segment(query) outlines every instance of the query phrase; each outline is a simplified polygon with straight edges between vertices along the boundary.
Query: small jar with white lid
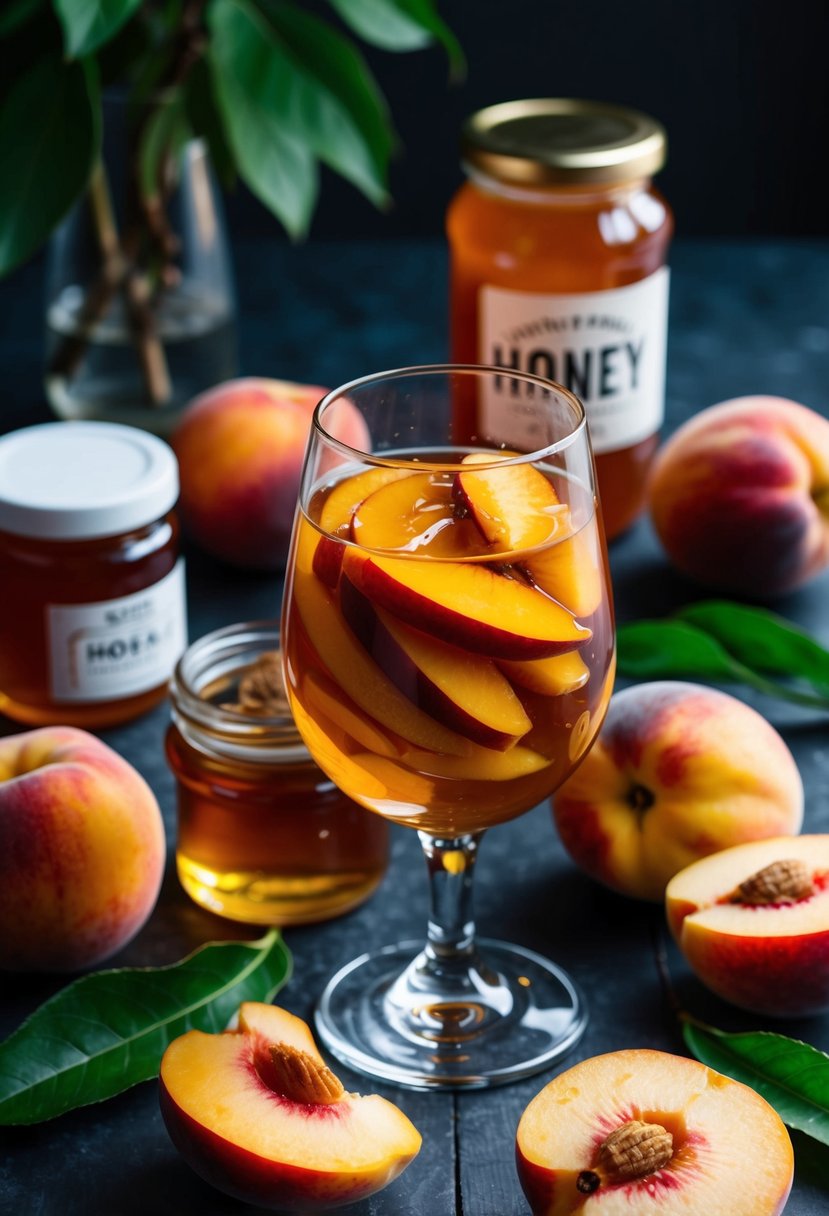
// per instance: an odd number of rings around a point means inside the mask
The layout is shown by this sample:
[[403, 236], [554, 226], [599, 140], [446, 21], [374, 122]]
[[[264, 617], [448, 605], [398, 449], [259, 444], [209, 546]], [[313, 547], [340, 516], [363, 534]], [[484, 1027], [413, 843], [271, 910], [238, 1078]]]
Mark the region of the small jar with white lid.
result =
[[165, 697], [168, 679], [187, 642], [183, 561], [179, 554], [179, 528], [173, 509], [178, 497], [178, 469], [174, 454], [165, 442], [143, 431], [116, 424], [80, 421], [47, 423], [18, 430], [0, 438], [0, 712], [29, 725], [66, 724], [95, 728], [117, 724], [143, 713]]

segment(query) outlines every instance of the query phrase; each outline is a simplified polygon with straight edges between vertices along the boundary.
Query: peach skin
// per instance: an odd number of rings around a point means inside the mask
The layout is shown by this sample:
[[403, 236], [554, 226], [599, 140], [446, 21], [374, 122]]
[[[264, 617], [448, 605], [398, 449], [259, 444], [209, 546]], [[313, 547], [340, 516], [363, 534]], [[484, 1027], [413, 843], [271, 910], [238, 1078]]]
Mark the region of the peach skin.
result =
[[530, 1102], [519, 1122], [516, 1140], [517, 1173], [534, 1216], [705, 1216], [780, 1216], [793, 1183], [793, 1152], [788, 1132], [774, 1109], [752, 1089], [690, 1059], [647, 1049], [630, 1049], [589, 1058], [558, 1075]]
[[97, 738], [79, 729], [56, 725], [0, 739], [0, 968], [33, 971], [70, 971], [91, 966], [109, 957], [129, 941], [145, 923], [155, 905], [163, 874], [166, 848], [162, 818], [154, 795], [135, 769]]
[[237, 1029], [213, 1036], [193, 1029], [171, 1043], [162, 1060], [160, 1074], [160, 1107], [171, 1138], [190, 1166], [216, 1188], [247, 1203], [290, 1212], [317, 1212], [360, 1201], [396, 1179], [420, 1150], [421, 1136], [399, 1108], [379, 1096], [348, 1093], [324, 1062], [305, 1023], [281, 1008], [249, 1001], [240, 1007]]
[[562, 841], [575, 862], [595, 878], [617, 891], [637, 898], [660, 901], [670, 878], [693, 861], [738, 843], [799, 832], [803, 813], [803, 786], [795, 761], [780, 735], [757, 712], [728, 694], [690, 683], [667, 681], [637, 685], [613, 695], [605, 723], [585, 760], [554, 796], [554, 817]]
[[[194, 399], [186, 409], [170, 440], [179, 462], [181, 493], [179, 508], [187, 533], [206, 551], [236, 566], [259, 569], [279, 569], [285, 564], [312, 412], [326, 392], [325, 388], [259, 378], [248, 378], [225, 382]], [[344, 400], [328, 423], [343, 442], [363, 448], [369, 439], [362, 417]]]
[[672, 563], [687, 576], [707, 586], [753, 597], [775, 597], [807, 582], [829, 564], [829, 420], [806, 407], [781, 398], [756, 396], [735, 399], [707, 408], [682, 425], [657, 453], [648, 482], [648, 503], [656, 531]]
[[666, 912], [672, 933], [695, 974], [708, 988], [737, 1006], [769, 1016], [796, 1017], [819, 1014], [829, 1009], [829, 834], [773, 838], [735, 846], [688, 866], [672, 879], [666, 890]]

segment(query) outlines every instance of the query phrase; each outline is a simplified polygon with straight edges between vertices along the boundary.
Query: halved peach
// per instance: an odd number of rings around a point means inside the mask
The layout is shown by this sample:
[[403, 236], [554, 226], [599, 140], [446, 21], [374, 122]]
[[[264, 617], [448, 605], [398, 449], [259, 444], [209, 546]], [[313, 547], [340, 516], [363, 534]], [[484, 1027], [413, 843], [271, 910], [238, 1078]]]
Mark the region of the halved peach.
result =
[[567, 609], [522, 582], [481, 565], [379, 556], [351, 548], [345, 555], [343, 569], [355, 586], [375, 604], [412, 626], [466, 650], [493, 658], [518, 659], [542, 658], [572, 650], [589, 640], [592, 632], [578, 623]]
[[587, 683], [590, 672], [580, 656], [575, 650], [565, 654], [543, 659], [527, 661], [500, 661], [499, 666], [508, 678], [522, 687], [547, 696], [560, 696], [577, 690]]
[[163, 1055], [160, 1073], [160, 1106], [171, 1139], [193, 1169], [212, 1185], [245, 1203], [294, 1212], [322, 1211], [361, 1200], [390, 1184], [420, 1151], [421, 1135], [399, 1108], [379, 1096], [348, 1093], [322, 1059], [306, 1024], [281, 1008], [252, 1002], [240, 1006], [238, 1029], [213, 1035], [192, 1029], [172, 1042]]
[[517, 1128], [516, 1153], [519, 1180], [535, 1216], [743, 1216], [777, 1216], [783, 1210], [793, 1181], [793, 1150], [786, 1128], [773, 1108], [757, 1092], [693, 1060], [657, 1051], [633, 1048], [586, 1059], [555, 1077], [527, 1106]]
[[457, 518], [452, 495], [452, 481], [437, 471], [411, 474], [381, 487], [362, 501], [352, 517], [351, 538], [363, 548], [400, 550], [425, 554], [438, 558], [460, 558], [486, 552], [489, 546], [472, 520]]
[[340, 602], [345, 620], [378, 665], [409, 700], [445, 726], [485, 747], [507, 749], [531, 728], [531, 722], [508, 680], [491, 660], [473, 655], [406, 626], [381, 609], [375, 609], [370, 602], [345, 574], [340, 586]]
[[772, 838], [738, 845], [701, 859], [682, 870], [669, 882], [666, 892], [666, 909], [669, 925], [690, 966], [704, 984], [726, 1000], [748, 1010], [772, 1016], [807, 1016], [829, 1010], [829, 835], [806, 835]]

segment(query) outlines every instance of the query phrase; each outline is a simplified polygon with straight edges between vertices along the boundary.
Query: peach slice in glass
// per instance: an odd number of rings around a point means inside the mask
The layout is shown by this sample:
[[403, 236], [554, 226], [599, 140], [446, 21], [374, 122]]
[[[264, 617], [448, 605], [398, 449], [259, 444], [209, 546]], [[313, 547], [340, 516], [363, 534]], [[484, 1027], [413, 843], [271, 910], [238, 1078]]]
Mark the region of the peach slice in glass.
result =
[[513, 746], [533, 725], [511, 685], [493, 661], [466, 652], [404, 625], [382, 609], [375, 609], [344, 573], [340, 588], [341, 607], [347, 623], [379, 666], [409, 700], [445, 726], [485, 747], [503, 750]]
[[579, 617], [589, 617], [600, 606], [602, 594], [602, 563], [595, 528], [590, 525], [574, 535], [569, 506], [561, 503], [550, 480], [532, 465], [523, 464], [488, 470], [483, 466], [494, 463], [490, 454], [472, 454], [463, 460], [471, 468], [456, 475], [456, 497], [470, 513], [489, 542], [500, 552], [524, 552], [522, 563], [536, 585]]
[[341, 566], [343, 546], [331, 537], [347, 538], [349, 534], [352, 516], [363, 500], [381, 487], [396, 480], [405, 479], [408, 475], [403, 470], [377, 467], [343, 479], [336, 484], [325, 499], [319, 518], [319, 526], [322, 532], [314, 557], [314, 572], [327, 586], [336, 587]]
[[431, 557], [457, 559], [486, 552], [488, 546], [472, 520], [457, 517], [452, 491], [452, 480], [435, 472], [414, 473], [380, 487], [362, 501], [352, 517], [351, 538], [362, 547], [375, 550], [391, 549], [426, 554]]
[[355, 585], [377, 607], [383, 608], [413, 627], [472, 652], [493, 658], [512, 660], [543, 658], [570, 651], [590, 640], [591, 631], [578, 623], [567, 609], [522, 582], [475, 563], [439, 562], [371, 555], [351, 548], [344, 556], [343, 570]]
[[464, 457], [463, 464], [470, 467], [456, 474], [454, 494], [456, 499], [474, 520], [481, 532], [498, 552], [520, 553], [547, 544], [558, 535], [566, 509], [560, 502], [550, 481], [530, 464], [507, 465], [487, 471], [486, 466], [504, 458], [504, 454], [475, 453]]
[[160, 1101], [165, 1124], [174, 1143], [190, 1166], [210, 1184], [246, 1203], [291, 1212], [318, 1212], [358, 1201], [389, 1185], [419, 1152], [421, 1137], [404, 1113], [385, 1098], [348, 1093], [326, 1066], [305, 1023], [279, 1007], [251, 1002], [241, 1005], [237, 1029], [213, 1035], [192, 1029], [172, 1042], [165, 1052], [160, 1069]]
[[528, 661], [500, 661], [499, 665], [504, 673], [512, 682], [532, 691], [548, 696], [559, 696], [576, 691], [587, 683], [589, 676], [589, 670], [579, 654], [575, 650], [565, 654], [543, 659]]
[[302, 569], [298, 558], [294, 584], [294, 595], [299, 616], [310, 644], [327, 670], [332, 680], [342, 691], [344, 699], [381, 726], [394, 732], [408, 742], [424, 749], [462, 755], [467, 753], [471, 744], [461, 736], [446, 728], [412, 704], [369, 656], [344, 621], [329, 591], [309, 572]]

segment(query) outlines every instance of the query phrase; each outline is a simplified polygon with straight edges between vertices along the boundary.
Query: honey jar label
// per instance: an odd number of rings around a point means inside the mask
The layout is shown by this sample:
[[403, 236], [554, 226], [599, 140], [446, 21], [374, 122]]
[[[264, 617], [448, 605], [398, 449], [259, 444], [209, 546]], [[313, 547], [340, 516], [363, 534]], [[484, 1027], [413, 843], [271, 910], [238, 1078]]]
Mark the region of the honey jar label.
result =
[[184, 565], [180, 558], [173, 570], [158, 582], [136, 593], [115, 599], [91, 603], [46, 606], [46, 621], [49, 650], [51, 694], [54, 700], [63, 702], [110, 700], [137, 694], [159, 686], [169, 678], [175, 664], [187, 646]]
[[[529, 293], [484, 286], [479, 295], [479, 361], [532, 374], [561, 383], [584, 402], [595, 453], [624, 449], [658, 432], [663, 421], [669, 279], [667, 266], [637, 283], [606, 291], [566, 295]], [[528, 450], [546, 444], [536, 413], [526, 407], [534, 386], [505, 376], [485, 388], [479, 409], [479, 424], [490, 439]]]

